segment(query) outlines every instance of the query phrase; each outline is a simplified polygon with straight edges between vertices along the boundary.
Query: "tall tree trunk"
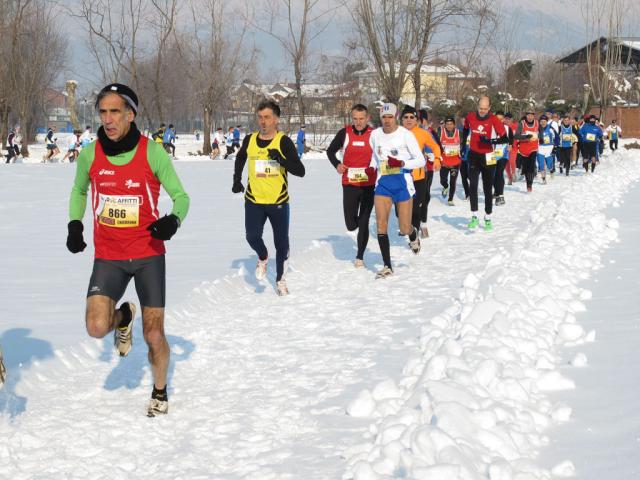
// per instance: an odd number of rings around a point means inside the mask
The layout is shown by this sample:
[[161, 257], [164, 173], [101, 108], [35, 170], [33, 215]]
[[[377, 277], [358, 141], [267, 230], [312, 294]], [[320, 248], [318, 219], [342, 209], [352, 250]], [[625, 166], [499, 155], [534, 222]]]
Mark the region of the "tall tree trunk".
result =
[[422, 91], [421, 78], [421, 62], [417, 62], [415, 66], [413, 74], [413, 80], [415, 92], [415, 104], [414, 106], [417, 111], [421, 108], [421, 95]]
[[2, 144], [3, 149], [7, 147], [6, 142], [9, 130], [8, 122], [9, 114], [9, 108], [7, 104], [6, 99], [2, 98], [4, 99], [0, 99], [0, 136]]
[[29, 157], [29, 153], [28, 146], [30, 138], [30, 126], [28, 120], [28, 115], [25, 113], [21, 113], [20, 118], [20, 127], [22, 139], [20, 152], [22, 156], [26, 158]]
[[203, 148], [202, 150], [204, 155], [209, 155], [211, 152], [211, 109], [205, 105], [203, 115]]
[[304, 124], [305, 120], [304, 101], [301, 88], [302, 84], [302, 74], [301, 70], [297, 64], [294, 66], [295, 74], [295, 86], [297, 97], [298, 110], [299, 116], [299, 120], [300, 124]]

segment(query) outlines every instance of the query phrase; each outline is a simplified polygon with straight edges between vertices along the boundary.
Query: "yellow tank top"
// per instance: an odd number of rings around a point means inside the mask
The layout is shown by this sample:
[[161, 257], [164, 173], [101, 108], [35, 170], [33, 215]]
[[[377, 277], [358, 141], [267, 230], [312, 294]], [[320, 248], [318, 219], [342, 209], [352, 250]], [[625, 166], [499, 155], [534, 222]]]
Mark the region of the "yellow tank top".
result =
[[254, 132], [250, 137], [247, 149], [248, 171], [248, 186], [245, 194], [245, 198], [250, 201], [257, 204], [280, 204], [288, 202], [289, 198], [288, 191], [288, 183], [286, 170], [277, 161], [269, 159], [268, 154], [268, 149], [274, 149], [280, 152], [284, 156], [280, 148], [281, 138], [285, 135], [281, 132], [277, 132], [275, 136], [267, 146], [263, 148], [259, 147], [257, 143], [258, 132]]

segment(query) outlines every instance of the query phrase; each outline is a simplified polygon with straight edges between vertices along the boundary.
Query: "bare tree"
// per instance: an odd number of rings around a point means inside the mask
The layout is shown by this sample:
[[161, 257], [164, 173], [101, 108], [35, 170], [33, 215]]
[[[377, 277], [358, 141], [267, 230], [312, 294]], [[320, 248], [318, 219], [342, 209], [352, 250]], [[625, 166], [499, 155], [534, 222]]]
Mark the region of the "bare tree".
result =
[[307, 71], [311, 44], [326, 28], [330, 20], [329, 14], [335, 11], [338, 5], [327, 5], [325, 1], [319, 0], [275, 0], [266, 2], [260, 7], [265, 9], [266, 15], [257, 15], [252, 23], [255, 27], [269, 35], [279, 42], [292, 64], [294, 72], [295, 88], [297, 98], [299, 118], [301, 124], [305, 123], [305, 108], [302, 87]]
[[354, 23], [360, 35], [361, 42], [365, 47], [374, 66], [382, 95], [390, 102], [397, 103], [402, 95], [407, 78], [408, 69], [415, 49], [418, 32], [415, 27], [413, 12], [413, 8], [404, 1], [400, 0], [356, 0], [353, 11]]
[[[617, 41], [621, 31], [628, 2], [617, 0], [609, 0], [601, 1], [587, 0], [581, 4], [581, 10], [585, 24], [587, 38], [589, 41], [596, 36], [595, 41], [587, 45], [586, 58], [586, 67], [590, 89], [599, 107], [601, 115], [609, 104], [616, 78], [620, 68], [625, 62], [622, 56], [622, 45]], [[630, 59], [626, 59], [627, 66]]]
[[[140, 53], [138, 49], [143, 17], [143, 13], [147, 6], [145, 0], [80, 0], [79, 13], [70, 10], [71, 15], [82, 20], [87, 30], [89, 51], [99, 67], [103, 83], [108, 83], [118, 81], [131, 84], [136, 91], [141, 91], [141, 81], [138, 72], [138, 66]], [[145, 111], [145, 98], [141, 98], [141, 112], [150, 124], [149, 114]]]
[[248, 66], [255, 62], [255, 49], [247, 51], [244, 44], [249, 24], [246, 20], [240, 24], [230, 19], [246, 19], [246, 15], [241, 15], [228, 7], [228, 3], [221, 0], [189, 0], [193, 30], [176, 39], [176, 44], [181, 55], [189, 66], [184, 73], [192, 82], [197, 101], [203, 111], [203, 154], [211, 153], [211, 134], [213, 113], [229, 102], [229, 95], [238, 77], [245, 74]]
[[10, 29], [8, 57], [4, 60], [10, 64], [8, 80], [16, 115], [19, 119], [23, 140], [21, 150], [22, 156], [29, 156], [28, 141], [32, 139], [34, 134], [33, 121], [38, 110], [42, 108], [45, 88], [51, 85], [61, 70], [64, 63], [65, 42], [61, 36], [59, 27], [53, 19], [51, 6], [43, 0], [18, 0], [10, 2], [5, 14], [9, 19]]
[[415, 91], [415, 108], [418, 109], [422, 107], [422, 67], [429, 58], [429, 49], [433, 37], [439, 28], [455, 21], [458, 16], [465, 15], [468, 11], [467, 9], [468, 1], [464, 0], [418, 0], [409, 4], [408, 8], [410, 17], [413, 22], [413, 28], [417, 28], [417, 35], [416, 39], [413, 75], [412, 79]]
[[163, 91], [162, 87], [163, 77], [162, 73], [166, 66], [164, 55], [170, 41], [174, 32], [177, 12], [177, 0], [150, 0], [153, 7], [150, 20], [151, 27], [154, 34], [154, 44], [156, 49], [156, 53], [153, 57], [153, 75], [150, 80], [153, 90], [153, 94], [151, 97], [154, 101], [157, 119], [161, 120], [164, 118], [163, 105]]

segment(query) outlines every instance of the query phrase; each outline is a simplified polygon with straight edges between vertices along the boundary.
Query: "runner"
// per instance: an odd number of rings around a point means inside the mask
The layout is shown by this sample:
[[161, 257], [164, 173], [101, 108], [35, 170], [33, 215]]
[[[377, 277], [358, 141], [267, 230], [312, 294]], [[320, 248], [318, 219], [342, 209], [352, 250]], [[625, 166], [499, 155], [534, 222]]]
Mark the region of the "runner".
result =
[[163, 141], [162, 139], [163, 146], [167, 153], [171, 153], [172, 158], [175, 159], [175, 146], [176, 134], [175, 129], [173, 124], [169, 124], [163, 135]]
[[306, 141], [305, 131], [306, 127], [306, 125], [301, 125], [296, 138], [296, 145], [298, 154], [301, 159], [304, 153]]
[[[369, 238], [369, 222], [374, 203], [374, 192], [376, 176], [376, 170], [370, 167], [372, 152], [369, 141], [372, 129], [368, 124], [369, 116], [367, 107], [359, 103], [351, 108], [352, 125], [346, 126], [338, 132], [327, 149], [327, 157], [336, 170], [342, 176], [343, 208], [345, 223], [348, 231], [358, 230], [357, 239], [357, 252], [354, 264], [357, 269], [365, 267], [363, 257]], [[336, 155], [341, 152], [342, 162]]]
[[430, 190], [434, 174], [434, 170], [440, 170], [441, 155], [441, 151], [440, 147], [430, 132], [422, 128], [418, 123], [418, 112], [411, 106], [405, 105], [402, 112], [402, 126], [413, 133], [421, 150], [427, 159], [426, 167], [431, 169], [426, 171], [425, 167], [421, 167], [413, 170], [412, 172], [415, 194], [413, 198], [412, 213], [412, 225], [419, 231], [422, 238], [428, 238], [429, 235], [427, 225], [428, 202], [430, 201]]
[[[132, 348], [132, 331], [136, 310], [134, 302], [124, 301], [117, 310], [116, 305], [123, 295], [130, 280], [134, 278], [142, 312], [143, 334], [149, 349], [149, 355], [154, 384], [146, 415], [151, 416], [168, 413], [167, 376], [170, 351], [164, 331], [165, 283], [165, 242], [175, 234], [188, 211], [189, 199], [183, 188], [170, 160], [162, 146], [141, 135], [134, 121], [138, 110], [138, 98], [132, 89], [122, 84], [115, 83], [105, 86], [99, 93], [96, 102], [102, 124], [98, 132], [98, 140], [84, 148], [78, 158], [75, 180], [70, 199], [67, 247], [73, 254], [85, 250], [82, 221], [87, 203], [87, 188], [91, 185], [95, 258], [87, 295], [86, 327], [90, 337], [102, 338], [113, 330], [115, 347], [121, 356], [126, 356]], [[172, 213], [161, 218], [157, 207], [161, 185], [173, 200]]]
[[602, 129], [596, 124], [597, 118], [595, 115], [590, 115], [588, 124], [587, 122], [580, 128], [579, 135], [582, 141], [582, 145], [583, 167], [588, 174], [589, 168], [589, 164], [591, 164], [591, 172], [593, 173], [598, 162], [598, 148], [603, 135]]
[[227, 134], [225, 138], [226, 152], [223, 158], [225, 160], [231, 155], [235, 152], [236, 144], [234, 140], [234, 128], [230, 126]]
[[258, 257], [255, 273], [257, 279], [262, 280], [266, 276], [268, 257], [268, 252], [263, 240], [263, 231], [266, 220], [270, 221], [273, 230], [276, 253], [276, 292], [281, 296], [289, 294], [285, 278], [287, 260], [289, 256], [289, 221], [290, 217], [288, 183], [288, 173], [302, 178], [305, 174], [305, 167], [301, 162], [294, 144], [290, 138], [277, 130], [280, 116], [280, 108], [274, 101], [262, 101], [257, 108], [257, 120], [260, 130], [245, 137], [241, 148], [236, 157], [232, 189], [232, 193], [239, 193], [245, 190], [241, 182], [243, 169], [248, 159], [248, 182], [245, 194], [245, 225], [247, 241]]
[[493, 184], [497, 160], [493, 146], [509, 142], [504, 126], [495, 115], [490, 112], [490, 99], [485, 96], [481, 96], [478, 102], [477, 111], [469, 113], [465, 119], [462, 141], [463, 145], [470, 136], [469, 163], [470, 193], [470, 202], [472, 218], [467, 226], [471, 229], [478, 228], [478, 184], [480, 175], [482, 175], [483, 191], [485, 199], [485, 213], [484, 222], [486, 231], [492, 231], [491, 213], [493, 205], [492, 196]]
[[574, 133], [574, 129], [571, 123], [571, 116], [566, 112], [563, 116], [560, 126], [560, 133], [558, 139], [557, 156], [560, 174], [562, 174], [564, 170], [567, 176], [569, 176], [574, 148], [577, 141], [577, 137]]
[[547, 184], [546, 175], [547, 170], [550, 174], [552, 180], [555, 172], [555, 163], [554, 150], [558, 143], [558, 137], [555, 130], [551, 126], [546, 115], [541, 115], [539, 118], [539, 143], [537, 157], [538, 172], [541, 174], [542, 184]]
[[74, 131], [72, 135], [69, 139], [68, 150], [64, 157], [63, 162], [68, 158], [70, 163], [72, 163], [76, 160], [78, 153], [79, 141], [80, 131]]
[[91, 126], [86, 126], [86, 127], [79, 139], [80, 146], [81, 148], [85, 148], [92, 141], [91, 136]]
[[513, 142], [513, 131], [510, 126], [511, 122], [511, 115], [499, 111], [494, 114], [503, 123], [507, 136], [507, 142], [500, 144], [496, 144], [494, 148], [494, 154], [497, 158], [496, 169], [494, 178], [495, 204], [497, 206], [505, 204], [504, 195], [504, 188], [505, 184], [504, 173], [506, 167], [509, 163], [510, 159], [510, 146]]
[[60, 151], [56, 143], [57, 138], [54, 138], [54, 127], [50, 126], [47, 132], [46, 139], [45, 138], [47, 152], [43, 158], [43, 161], [46, 162], [52, 160], [54, 156], [61, 152]]
[[211, 160], [217, 158], [220, 154], [221, 146], [224, 142], [224, 138], [223, 129], [219, 126], [213, 136], [212, 146], [212, 150], [210, 156]]
[[443, 198], [448, 196], [448, 206], [454, 206], [454, 198], [457, 180], [460, 170], [462, 161], [460, 155], [461, 133], [459, 128], [457, 128], [454, 117], [447, 117], [442, 128], [440, 129], [439, 138], [442, 149], [442, 167], [440, 171], [440, 183], [443, 188], [442, 193]]
[[163, 142], [165, 130], [166, 128], [165, 123], [161, 123], [160, 126], [157, 131], [153, 133], [151, 138], [157, 143], [162, 144]]
[[514, 135], [514, 140], [517, 141], [517, 149], [518, 153], [517, 162], [521, 169], [522, 174], [524, 174], [526, 182], [527, 192], [532, 192], [533, 180], [536, 174], [536, 165], [539, 140], [539, 125], [535, 117], [535, 112], [531, 109], [527, 109], [524, 119], [520, 122]]
[[618, 138], [622, 136], [622, 131], [620, 127], [616, 123], [616, 119], [612, 119], [611, 123], [605, 130], [605, 135], [609, 140], [609, 146], [612, 151], [617, 150], [618, 146]]
[[390, 257], [390, 244], [388, 234], [388, 221], [392, 205], [396, 204], [401, 235], [407, 235], [409, 239], [409, 246], [416, 255], [420, 250], [420, 241], [417, 229], [411, 224], [412, 214], [412, 197], [415, 193], [411, 170], [425, 166], [425, 158], [413, 134], [403, 127], [399, 126], [396, 119], [397, 111], [396, 105], [387, 102], [381, 106], [380, 116], [382, 126], [373, 131], [370, 138], [370, 142], [373, 152], [370, 166], [377, 168], [378, 172], [374, 200], [375, 205], [378, 240], [384, 264], [382, 269], [376, 274], [376, 279], [384, 278], [393, 274], [393, 270]]
[[18, 157], [20, 152], [19, 146], [17, 144], [17, 136], [15, 130], [12, 128], [7, 137], [7, 148], [6, 163], [11, 163], [11, 160]]
[[505, 113], [505, 118], [508, 122], [506, 123], [509, 127], [510, 144], [509, 153], [509, 158], [505, 168], [507, 174], [508, 180], [508, 185], [512, 185], [517, 180], [518, 170], [516, 165], [517, 155], [517, 149], [513, 137], [518, 126], [518, 122], [514, 121], [513, 116], [510, 112]]

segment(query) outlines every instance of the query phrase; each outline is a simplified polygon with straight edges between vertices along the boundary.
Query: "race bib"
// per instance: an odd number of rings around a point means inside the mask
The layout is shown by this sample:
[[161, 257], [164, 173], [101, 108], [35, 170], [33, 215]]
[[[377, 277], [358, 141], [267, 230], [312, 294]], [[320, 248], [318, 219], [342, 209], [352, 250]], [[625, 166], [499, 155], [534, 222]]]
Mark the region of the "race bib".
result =
[[98, 213], [98, 223], [102, 225], [118, 228], [127, 228], [139, 226], [139, 210], [142, 203], [142, 198], [138, 196], [106, 195], [100, 193], [99, 198], [99, 205], [102, 207], [97, 209]]
[[255, 160], [255, 173], [256, 177], [275, 177], [280, 175], [280, 167], [279, 163], [275, 160], [268, 159], [266, 160]]
[[550, 144], [551, 142], [550, 136], [546, 135], [544, 135], [543, 138], [543, 143], [546, 144]]
[[354, 183], [363, 183], [368, 181], [369, 179], [365, 168], [349, 168], [347, 174], [349, 182]]
[[380, 166], [380, 171], [381, 175], [388, 175], [397, 174], [401, 173], [401, 168], [399, 167], [390, 167], [386, 159], [381, 161]]
[[587, 133], [586, 138], [587, 141], [595, 141], [596, 139], [596, 135], [593, 133]]
[[568, 142], [572, 141], [573, 134], [563, 134], [562, 136], [562, 140], [566, 142]]
[[460, 152], [460, 149], [458, 145], [445, 145], [444, 148], [444, 152], [446, 156], [459, 156]]
[[488, 166], [495, 165], [497, 164], [497, 160], [502, 157], [502, 151], [500, 150], [494, 150], [493, 152], [485, 154], [486, 160], [486, 165]]

